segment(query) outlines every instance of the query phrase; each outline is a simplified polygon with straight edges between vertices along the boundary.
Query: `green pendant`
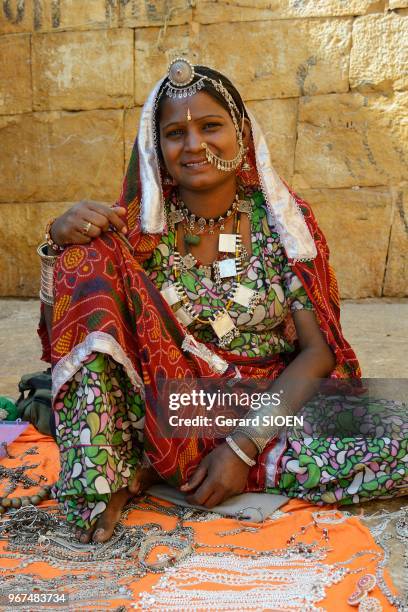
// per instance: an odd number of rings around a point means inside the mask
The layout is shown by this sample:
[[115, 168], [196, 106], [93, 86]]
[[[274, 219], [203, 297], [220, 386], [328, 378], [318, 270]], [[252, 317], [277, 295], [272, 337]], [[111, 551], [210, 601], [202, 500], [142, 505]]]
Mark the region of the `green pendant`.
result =
[[200, 244], [201, 238], [200, 236], [194, 234], [186, 233], [184, 237], [184, 240], [187, 245], [196, 245]]

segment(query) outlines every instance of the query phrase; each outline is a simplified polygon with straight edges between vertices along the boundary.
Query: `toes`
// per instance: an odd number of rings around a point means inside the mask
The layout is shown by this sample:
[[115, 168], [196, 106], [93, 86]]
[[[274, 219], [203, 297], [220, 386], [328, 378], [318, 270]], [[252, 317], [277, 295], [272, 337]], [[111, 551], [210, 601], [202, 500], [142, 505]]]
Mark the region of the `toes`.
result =
[[120, 519], [122, 510], [129, 497], [129, 493], [127, 489], [122, 489], [113, 495], [107, 507], [98, 520], [92, 538], [94, 542], [102, 543], [107, 541], [112, 536], [115, 526]]
[[86, 544], [90, 542], [92, 538], [92, 535], [94, 531], [94, 528], [92, 528], [88, 530], [78, 530], [76, 536], [78, 538], [81, 543]]

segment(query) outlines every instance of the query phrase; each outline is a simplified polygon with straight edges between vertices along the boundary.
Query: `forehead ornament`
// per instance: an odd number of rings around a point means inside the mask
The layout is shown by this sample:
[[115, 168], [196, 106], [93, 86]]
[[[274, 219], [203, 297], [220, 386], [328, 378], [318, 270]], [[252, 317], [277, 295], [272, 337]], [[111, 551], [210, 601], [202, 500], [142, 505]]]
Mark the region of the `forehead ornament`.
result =
[[201, 89], [204, 87], [204, 78], [202, 77], [193, 84], [191, 84], [196, 74], [193, 65], [187, 60], [183, 58], [176, 58], [169, 64], [168, 75], [168, 84], [166, 90], [166, 94], [171, 98], [179, 98], [179, 99], [193, 96]]

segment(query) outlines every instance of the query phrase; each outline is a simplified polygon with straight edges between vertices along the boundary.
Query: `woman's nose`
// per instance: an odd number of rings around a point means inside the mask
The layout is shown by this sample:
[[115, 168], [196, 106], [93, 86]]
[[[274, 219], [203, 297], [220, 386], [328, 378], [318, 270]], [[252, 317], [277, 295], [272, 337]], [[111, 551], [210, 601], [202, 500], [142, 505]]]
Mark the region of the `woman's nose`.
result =
[[202, 150], [201, 144], [203, 140], [198, 130], [192, 126], [187, 129], [186, 135], [184, 141], [184, 147], [186, 151], [193, 152], [197, 152]]

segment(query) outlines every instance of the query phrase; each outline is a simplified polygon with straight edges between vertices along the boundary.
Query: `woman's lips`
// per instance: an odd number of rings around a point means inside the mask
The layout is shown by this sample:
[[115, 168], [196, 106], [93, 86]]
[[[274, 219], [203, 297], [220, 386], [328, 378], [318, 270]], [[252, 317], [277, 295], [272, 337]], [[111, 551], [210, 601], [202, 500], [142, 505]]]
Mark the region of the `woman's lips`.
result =
[[204, 167], [208, 165], [208, 161], [206, 160], [200, 160], [202, 161], [192, 162], [188, 162], [184, 164], [182, 165], [187, 168], [196, 169]]

